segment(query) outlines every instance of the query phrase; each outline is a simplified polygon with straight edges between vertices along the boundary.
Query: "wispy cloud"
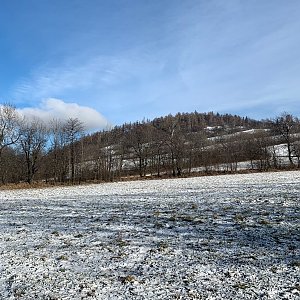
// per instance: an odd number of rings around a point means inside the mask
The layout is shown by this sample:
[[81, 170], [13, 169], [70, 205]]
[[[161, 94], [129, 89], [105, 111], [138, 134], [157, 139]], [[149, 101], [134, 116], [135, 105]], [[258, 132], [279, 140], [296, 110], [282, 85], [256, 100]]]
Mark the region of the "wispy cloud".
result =
[[71, 90], [84, 90], [96, 87], [100, 89], [104, 87], [113, 85], [120, 80], [122, 80], [121, 76], [124, 76], [124, 71], [129, 70], [128, 61], [123, 59], [112, 57], [97, 56], [84, 61], [78, 57], [74, 58], [63, 63], [63, 65], [50, 67], [46, 66], [40, 67], [32, 72], [32, 74], [27, 78], [20, 81], [14, 88], [14, 97], [18, 99], [39, 99], [56, 95], [59, 95]]
[[[31, 75], [19, 82], [13, 89], [13, 98], [16, 103], [26, 103], [27, 106], [39, 107], [41, 100], [51, 98], [63, 99], [67, 102], [75, 102], [81, 105], [89, 105], [101, 112], [109, 111], [111, 120], [117, 115], [126, 120], [126, 116], [137, 111], [133, 108], [141, 108], [140, 104], [156, 95], [156, 81], [161, 77], [164, 70], [164, 59], [153, 56], [149, 53], [149, 49], [141, 48], [128, 51], [117, 56], [106, 56], [96, 55], [86, 58], [87, 55], [75, 56], [66, 60], [59, 66], [43, 66], [33, 71]], [[162, 78], [162, 86], [164, 81]], [[160, 89], [157, 93], [161, 93]]]
[[110, 125], [107, 119], [94, 109], [86, 106], [81, 106], [75, 103], [65, 103], [63, 100], [51, 98], [43, 101], [36, 107], [27, 107], [17, 110], [20, 114], [28, 118], [39, 118], [43, 120], [47, 124], [48, 124], [55, 119], [63, 121], [67, 120], [69, 118], [78, 118], [83, 124], [86, 130], [100, 130], [106, 128]]

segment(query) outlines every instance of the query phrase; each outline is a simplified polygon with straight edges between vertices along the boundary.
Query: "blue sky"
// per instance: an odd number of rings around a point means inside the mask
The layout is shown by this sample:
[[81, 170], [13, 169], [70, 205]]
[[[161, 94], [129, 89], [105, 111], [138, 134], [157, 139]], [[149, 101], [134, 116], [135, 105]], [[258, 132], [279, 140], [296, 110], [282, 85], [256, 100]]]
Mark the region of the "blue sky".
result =
[[[0, 0], [0, 102], [13, 102], [21, 111], [49, 118], [53, 116], [78, 116], [92, 128], [104, 126], [108, 122], [114, 125], [178, 112], [207, 111], [245, 115], [258, 119], [273, 117], [285, 111], [300, 117], [300, 1], [296, 0], [208, 0], [71, 0]], [[96, 121], [91, 126], [91, 117]]]

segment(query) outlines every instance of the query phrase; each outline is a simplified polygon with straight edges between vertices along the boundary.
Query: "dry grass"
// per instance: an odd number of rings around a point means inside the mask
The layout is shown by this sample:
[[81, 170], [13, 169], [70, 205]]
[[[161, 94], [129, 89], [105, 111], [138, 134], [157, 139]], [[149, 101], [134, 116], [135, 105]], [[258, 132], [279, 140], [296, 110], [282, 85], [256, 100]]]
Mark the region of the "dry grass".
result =
[[[118, 182], [137, 181], [146, 180], [169, 179], [178, 179], [171, 174], [161, 174], [160, 176], [154, 175], [148, 175], [141, 177], [138, 175], [131, 175], [120, 177], [110, 181], [98, 180], [90, 180], [78, 182], [57, 182], [51, 181], [47, 182], [43, 181], [35, 181], [30, 184], [26, 182], [14, 183], [9, 183], [2, 185], [0, 183], [0, 190], [30, 189], [45, 188], [61, 186], [72, 186], [79, 185], [98, 184], [108, 182]], [[200, 177], [224, 175], [233, 174], [241, 174], [264, 173], [278, 172], [293, 171], [297, 171], [300, 169], [294, 168], [282, 168], [280, 169], [258, 170], [239, 170], [234, 172], [226, 171], [221, 171], [199, 172], [184, 173], [178, 178]]]
[[3, 185], [0, 186], [0, 190], [6, 190], [25, 189], [30, 189], [45, 188], [57, 186], [66, 186], [71, 184], [64, 183], [66, 184], [58, 183], [58, 184], [42, 182], [34, 182], [30, 184], [26, 182], [22, 182], [20, 183], [10, 183]]

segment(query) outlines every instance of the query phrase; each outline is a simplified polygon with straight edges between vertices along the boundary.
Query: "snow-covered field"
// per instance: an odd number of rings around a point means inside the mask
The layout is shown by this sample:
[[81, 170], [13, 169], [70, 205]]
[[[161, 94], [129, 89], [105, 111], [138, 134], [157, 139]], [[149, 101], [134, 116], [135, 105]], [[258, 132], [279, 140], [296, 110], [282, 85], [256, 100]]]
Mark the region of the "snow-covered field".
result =
[[193, 299], [300, 299], [300, 264], [299, 249], [300, 239], [299, 224], [300, 172], [284, 172], [242, 175], [235, 175], [154, 181], [141, 181], [35, 190], [0, 191], [0, 299]]

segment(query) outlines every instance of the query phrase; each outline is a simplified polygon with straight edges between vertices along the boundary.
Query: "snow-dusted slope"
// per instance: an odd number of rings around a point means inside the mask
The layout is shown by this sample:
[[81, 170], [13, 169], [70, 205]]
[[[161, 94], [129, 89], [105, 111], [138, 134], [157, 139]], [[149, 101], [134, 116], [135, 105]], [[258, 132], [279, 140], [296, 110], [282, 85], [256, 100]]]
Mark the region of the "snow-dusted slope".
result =
[[300, 299], [299, 274], [299, 218], [300, 172], [283, 172], [245, 175], [235, 175], [154, 181], [142, 181], [37, 190], [0, 191], [0, 299]]

